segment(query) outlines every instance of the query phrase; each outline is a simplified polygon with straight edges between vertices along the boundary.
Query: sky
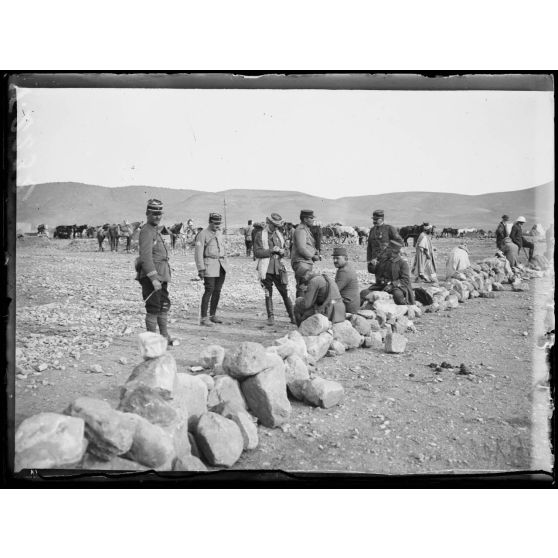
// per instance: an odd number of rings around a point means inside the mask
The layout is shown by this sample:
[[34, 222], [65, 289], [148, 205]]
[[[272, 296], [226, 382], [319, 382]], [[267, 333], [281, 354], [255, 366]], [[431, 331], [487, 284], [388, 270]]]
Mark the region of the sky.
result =
[[554, 180], [553, 92], [474, 91], [191, 90], [139, 89], [18, 89], [17, 186], [47, 182], [80, 182], [110, 187], [140, 185], [201, 190], [214, 192], [234, 188], [293, 190], [330, 198], [419, 190], [476, 194], [528, 188]]

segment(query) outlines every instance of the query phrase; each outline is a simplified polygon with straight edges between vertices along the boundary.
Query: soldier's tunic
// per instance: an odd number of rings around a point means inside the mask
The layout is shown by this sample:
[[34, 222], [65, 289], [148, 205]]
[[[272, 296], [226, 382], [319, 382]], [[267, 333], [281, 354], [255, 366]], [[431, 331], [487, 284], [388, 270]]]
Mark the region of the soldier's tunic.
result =
[[390, 240], [396, 240], [404, 244], [402, 239], [394, 226], [384, 224], [380, 225], [376, 225], [372, 227], [368, 236], [367, 253], [368, 271], [371, 273], [375, 273], [376, 264], [372, 264], [371, 261], [375, 259], [379, 259], [383, 254], [388, 246]]
[[[299, 268], [303, 267], [312, 271], [313, 265], [313, 257], [317, 255], [315, 239], [309, 227], [301, 222], [296, 228], [293, 235], [293, 242], [291, 252], [291, 265], [295, 274]], [[301, 284], [299, 278], [295, 278], [296, 282], [296, 297], [302, 295]]]
[[312, 276], [308, 283], [307, 289], [303, 296], [296, 299], [294, 313], [297, 325], [309, 317], [317, 313], [324, 314], [333, 324], [345, 321], [345, 306], [338, 288], [334, 280], [324, 274]]
[[389, 283], [391, 287], [390, 291], [393, 297], [395, 304], [402, 305], [415, 303], [414, 293], [412, 287], [409, 265], [399, 254], [388, 258], [382, 258], [378, 264], [375, 275], [376, 277], [376, 284], [361, 292], [361, 302], [363, 302], [367, 294], [375, 290], [384, 290]]
[[[158, 228], [147, 223], [141, 229], [139, 236], [139, 258], [141, 266], [139, 270], [138, 279], [142, 287], [142, 295], [144, 300], [148, 299], [146, 303], [146, 309], [149, 314], [156, 314], [168, 312], [171, 306], [168, 290], [168, 284], [171, 280], [171, 271], [169, 263], [168, 251]], [[154, 293], [154, 288], [152, 282], [153, 279], [158, 279], [161, 283], [162, 289]]]
[[359, 284], [356, 272], [349, 262], [344, 267], [338, 268], [335, 278], [336, 283], [346, 308], [346, 311], [350, 313], [357, 313], [360, 307], [360, 291]]

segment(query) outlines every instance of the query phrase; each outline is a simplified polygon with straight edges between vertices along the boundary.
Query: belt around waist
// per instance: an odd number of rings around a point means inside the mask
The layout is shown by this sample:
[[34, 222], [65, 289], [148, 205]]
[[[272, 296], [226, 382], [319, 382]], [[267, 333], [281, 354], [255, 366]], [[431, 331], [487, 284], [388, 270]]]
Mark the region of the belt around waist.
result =
[[224, 259], [224, 256], [212, 256], [208, 255], [206, 256], [205, 257], [205, 258], [212, 259]]

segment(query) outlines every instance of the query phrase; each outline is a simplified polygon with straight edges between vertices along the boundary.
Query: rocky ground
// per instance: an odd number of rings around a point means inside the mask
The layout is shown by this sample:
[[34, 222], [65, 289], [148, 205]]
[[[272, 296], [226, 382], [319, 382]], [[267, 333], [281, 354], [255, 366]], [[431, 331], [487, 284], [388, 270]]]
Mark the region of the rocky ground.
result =
[[[388, 354], [378, 349], [356, 349], [339, 356], [320, 359], [316, 372], [322, 377], [340, 382], [346, 391], [343, 404], [326, 410], [292, 401], [293, 410], [289, 422], [274, 430], [259, 425], [259, 447], [244, 453], [233, 468], [384, 473], [418, 473], [550, 469], [551, 457], [547, 442], [550, 401], [543, 346], [546, 307], [554, 299], [554, 275], [532, 280], [529, 292], [513, 292], [508, 285], [492, 299], [474, 298], [452, 310], [423, 315], [415, 321], [417, 333], [409, 333], [406, 351], [400, 355]], [[105, 400], [115, 407], [118, 402], [120, 388], [140, 359], [136, 335], [144, 329], [144, 310], [133, 268], [135, 254], [97, 252], [96, 240], [51, 240], [28, 238], [18, 241], [16, 285], [17, 293], [15, 427], [25, 418], [43, 411], [60, 412], [81, 395]], [[203, 287], [196, 274], [191, 252], [172, 257], [173, 281], [171, 288], [171, 332], [181, 343], [171, 349], [179, 369], [186, 370], [198, 365], [200, 348], [215, 343], [229, 349], [245, 339], [268, 345], [295, 327], [289, 323], [278, 296], [276, 301], [277, 325], [266, 327], [262, 291], [257, 281], [254, 261], [242, 256], [233, 257], [222, 294], [221, 314], [226, 323], [210, 329], [198, 327], [198, 306]], [[473, 262], [495, 254], [493, 240], [473, 240], [469, 243]], [[350, 251], [364, 287], [368, 279], [364, 264], [366, 248], [352, 245]], [[451, 239], [436, 240], [442, 279], [445, 257], [458, 241]], [[463, 362], [473, 374], [460, 375], [455, 367], [437, 373], [428, 364], [445, 362], [458, 366]], [[334, 273], [330, 247], [326, 247], [319, 270]], [[234, 252], [240, 253], [241, 242], [234, 238]]]

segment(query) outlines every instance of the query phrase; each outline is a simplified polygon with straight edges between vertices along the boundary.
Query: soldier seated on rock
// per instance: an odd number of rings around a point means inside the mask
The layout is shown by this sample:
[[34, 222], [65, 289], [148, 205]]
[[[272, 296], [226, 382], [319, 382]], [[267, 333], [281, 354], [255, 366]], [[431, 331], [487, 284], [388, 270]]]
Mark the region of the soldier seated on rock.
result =
[[295, 302], [294, 311], [295, 320], [298, 327], [305, 319], [315, 314], [320, 313], [324, 315], [333, 323], [337, 323], [345, 321], [346, 310], [340, 293], [335, 281], [325, 274], [316, 274], [310, 269], [303, 267], [299, 267], [295, 273], [296, 278], [304, 292], [302, 296], [298, 297]]
[[360, 292], [358, 279], [355, 270], [349, 262], [348, 253], [347, 249], [342, 246], [335, 246], [333, 250], [333, 262], [337, 270], [335, 281], [338, 287], [344, 303], [345, 303], [346, 311], [350, 313], [357, 313], [360, 307], [359, 291]]
[[386, 258], [379, 261], [376, 270], [376, 283], [360, 292], [361, 304], [370, 292], [382, 290], [392, 295], [396, 305], [410, 305], [415, 303], [414, 293], [412, 288], [409, 264], [401, 257], [400, 252], [403, 247], [403, 243], [396, 240], [390, 240], [389, 245], [386, 251]]

